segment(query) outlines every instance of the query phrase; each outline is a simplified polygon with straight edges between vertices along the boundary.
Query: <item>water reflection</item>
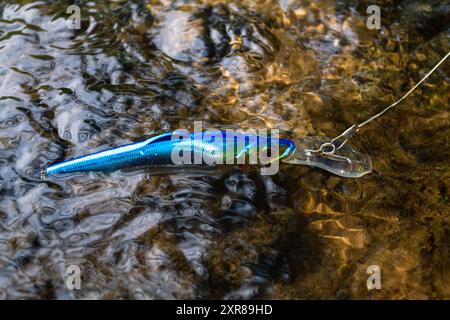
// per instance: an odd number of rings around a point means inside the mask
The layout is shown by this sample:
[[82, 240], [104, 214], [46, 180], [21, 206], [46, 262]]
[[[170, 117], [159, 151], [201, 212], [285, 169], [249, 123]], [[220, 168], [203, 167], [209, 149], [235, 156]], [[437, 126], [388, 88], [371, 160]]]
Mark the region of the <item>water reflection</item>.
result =
[[[410, 98], [406, 104], [366, 130], [353, 143], [373, 158], [375, 173], [358, 180], [343, 179], [312, 169], [285, 165], [277, 176], [262, 178], [254, 168], [230, 168], [220, 171], [206, 171], [80, 173], [40, 180], [39, 171], [50, 163], [146, 138], [154, 134], [179, 128], [190, 128], [194, 120], [203, 120], [206, 127], [279, 128], [288, 137], [323, 134], [331, 136], [389, 103], [417, 81], [449, 48], [448, 24], [432, 22], [448, 12], [448, 6], [431, 1], [431, 12], [416, 1], [385, 5], [382, 31], [368, 31], [365, 27], [366, 0], [352, 6], [345, 1], [250, 1], [228, 2], [206, 1], [79, 1], [82, 12], [81, 30], [67, 29], [65, 4], [52, 1], [11, 1], [0, 3], [0, 278], [0, 298], [256, 298], [424, 298], [449, 297], [448, 274], [449, 241], [448, 204], [450, 185], [449, 167], [448, 64], [427, 82], [420, 95]], [[387, 276], [381, 292], [367, 292], [365, 268], [371, 264], [378, 264]], [[65, 286], [68, 265], [79, 265], [82, 271], [82, 290], [71, 291]]]

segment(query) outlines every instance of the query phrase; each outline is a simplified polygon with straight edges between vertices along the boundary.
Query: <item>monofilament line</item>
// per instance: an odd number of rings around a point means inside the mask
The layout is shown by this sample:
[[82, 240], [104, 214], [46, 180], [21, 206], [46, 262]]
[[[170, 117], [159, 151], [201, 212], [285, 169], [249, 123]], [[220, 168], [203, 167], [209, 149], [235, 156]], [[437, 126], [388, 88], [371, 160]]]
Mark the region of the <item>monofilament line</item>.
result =
[[[330, 141], [322, 144], [319, 149], [315, 150], [316, 151], [328, 154], [333, 154], [335, 151], [340, 149], [360, 128], [364, 126], [383, 115], [385, 113], [392, 108], [396, 106], [406, 98], [430, 76], [450, 55], [449, 51], [425, 76], [406, 93], [399, 99], [381, 111], [363, 122], [351, 126], [338, 136], [337, 136]], [[337, 144], [342, 137], [343, 141], [339, 144]]]
[[445, 57], [440, 60], [419, 82], [415, 85], [404, 95], [398, 100], [393, 103], [380, 112], [363, 122], [358, 125], [358, 128], [360, 128], [381, 116], [386, 112], [397, 105], [410, 95], [413, 91], [423, 83], [450, 55], [450, 52], [448, 52]]

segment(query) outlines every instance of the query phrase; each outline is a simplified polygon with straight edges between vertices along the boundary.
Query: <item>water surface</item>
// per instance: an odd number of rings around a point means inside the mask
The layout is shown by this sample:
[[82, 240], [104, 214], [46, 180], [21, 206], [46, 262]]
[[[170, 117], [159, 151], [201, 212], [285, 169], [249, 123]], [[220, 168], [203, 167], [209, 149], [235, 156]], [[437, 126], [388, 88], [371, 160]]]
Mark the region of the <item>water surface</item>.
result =
[[[255, 167], [233, 167], [211, 172], [180, 171], [157, 175], [150, 170], [107, 173], [78, 173], [39, 180], [39, 172], [51, 163], [139, 140], [178, 128], [192, 129], [193, 121], [200, 120], [209, 127], [277, 128], [290, 138], [312, 135], [336, 135], [355, 122], [363, 120], [401, 96], [450, 50], [449, 3], [437, 1], [376, 1], [382, 8], [382, 30], [368, 30], [365, 23], [369, 1], [213, 1], [75, 1], [81, 7], [81, 30], [68, 29], [66, 10], [71, 1], [2, 1], [0, 9], [0, 299], [82, 299], [265, 298], [288, 299], [323, 298], [395, 299], [402, 298], [450, 298], [450, 153], [449, 62], [436, 72], [415, 95], [362, 131], [351, 143], [372, 157], [375, 172], [360, 179], [341, 178], [316, 169], [284, 165], [276, 176], [261, 176]], [[382, 270], [382, 290], [366, 290], [366, 267], [376, 264]], [[81, 290], [68, 290], [66, 269], [77, 264], [82, 270]]]

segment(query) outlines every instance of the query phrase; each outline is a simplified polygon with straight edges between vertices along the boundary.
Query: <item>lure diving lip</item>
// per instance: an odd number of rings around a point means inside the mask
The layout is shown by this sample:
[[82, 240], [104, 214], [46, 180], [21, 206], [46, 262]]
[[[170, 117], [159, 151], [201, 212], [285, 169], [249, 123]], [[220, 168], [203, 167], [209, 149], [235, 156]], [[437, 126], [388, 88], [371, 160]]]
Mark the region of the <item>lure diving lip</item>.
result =
[[334, 174], [347, 178], [358, 178], [364, 176], [372, 171], [372, 163], [369, 156], [358, 151], [348, 144], [343, 145], [340, 149], [329, 153], [317, 152], [318, 148], [328, 142], [330, 139], [326, 137], [312, 136], [308, 136], [294, 141], [297, 149], [302, 151], [293, 153], [291, 157], [281, 160], [285, 163], [302, 165], [320, 168]]
[[280, 160], [285, 163], [303, 165], [320, 168], [340, 176], [350, 178], [358, 178], [372, 171], [370, 158], [358, 152], [348, 145], [332, 154], [318, 153], [312, 151], [325, 141], [327, 137], [307, 137], [293, 141], [286, 139], [277, 139], [255, 135], [249, 136], [244, 134], [230, 138], [223, 132], [223, 139], [219, 144], [207, 139], [203, 139], [203, 136], [187, 140], [183, 139], [179, 140], [172, 138], [173, 133], [167, 133], [156, 136], [143, 141], [98, 152], [51, 165], [45, 169], [44, 175], [84, 171], [113, 171], [123, 169], [158, 166], [179, 166], [192, 164], [194, 162], [185, 162], [184, 164], [174, 163], [173, 154], [189, 151], [192, 155], [192, 160], [201, 153], [203, 164], [229, 163], [224, 161], [224, 156], [230, 157], [229, 150], [233, 152], [231, 156], [237, 158], [247, 155], [253, 154], [262, 146], [264, 141], [274, 146], [278, 145], [280, 150], [277, 157], [271, 160]]

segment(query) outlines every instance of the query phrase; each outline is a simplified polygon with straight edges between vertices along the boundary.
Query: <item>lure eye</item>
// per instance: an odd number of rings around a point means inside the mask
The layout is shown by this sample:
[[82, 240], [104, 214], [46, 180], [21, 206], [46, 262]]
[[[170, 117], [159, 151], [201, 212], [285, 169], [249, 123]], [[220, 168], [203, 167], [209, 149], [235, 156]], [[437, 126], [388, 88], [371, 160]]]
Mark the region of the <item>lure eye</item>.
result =
[[341, 148], [337, 149], [334, 145], [330, 143], [330, 139], [326, 137], [305, 137], [301, 139], [295, 140], [296, 150], [289, 158], [282, 160], [286, 163], [303, 165], [320, 168], [337, 175], [348, 178], [358, 178], [373, 171], [370, 157], [358, 151], [348, 144], [343, 145]]

